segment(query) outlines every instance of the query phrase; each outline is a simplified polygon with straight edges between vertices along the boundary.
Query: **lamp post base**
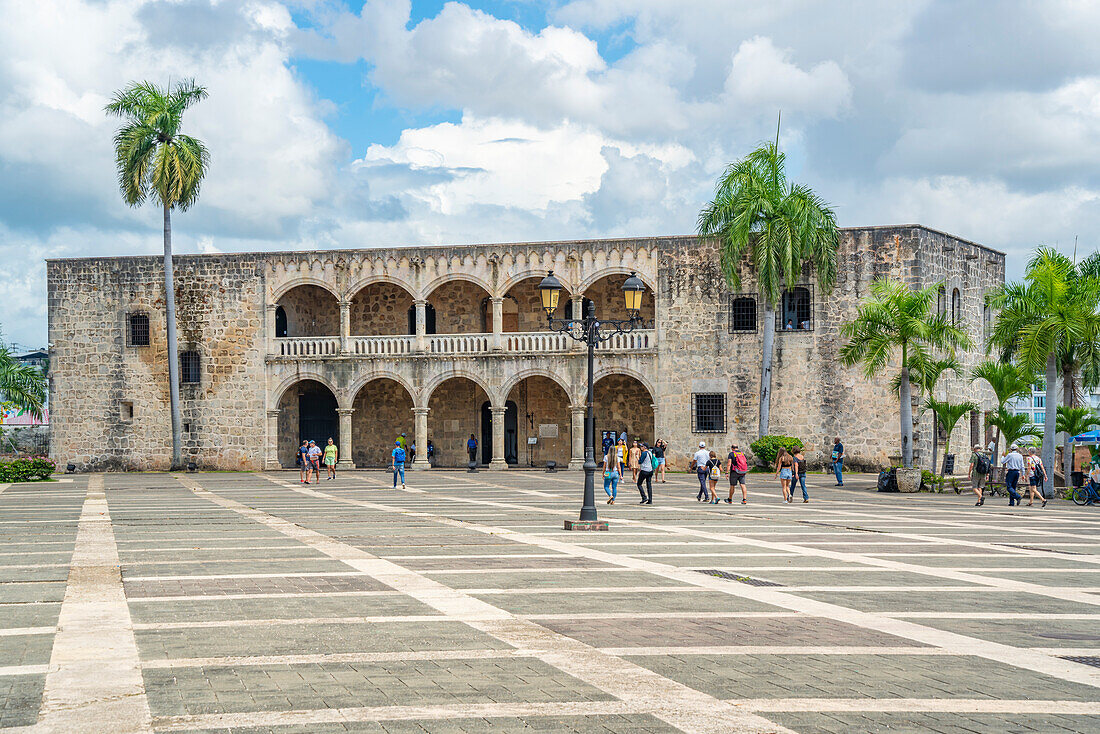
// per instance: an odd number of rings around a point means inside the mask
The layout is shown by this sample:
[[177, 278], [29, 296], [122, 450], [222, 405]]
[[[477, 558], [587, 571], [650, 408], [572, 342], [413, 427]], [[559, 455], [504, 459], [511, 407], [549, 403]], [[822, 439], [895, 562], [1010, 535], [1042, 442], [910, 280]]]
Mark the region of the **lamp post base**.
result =
[[571, 520], [564, 520], [564, 529], [568, 531], [608, 531], [608, 522], [599, 520], [593, 521]]

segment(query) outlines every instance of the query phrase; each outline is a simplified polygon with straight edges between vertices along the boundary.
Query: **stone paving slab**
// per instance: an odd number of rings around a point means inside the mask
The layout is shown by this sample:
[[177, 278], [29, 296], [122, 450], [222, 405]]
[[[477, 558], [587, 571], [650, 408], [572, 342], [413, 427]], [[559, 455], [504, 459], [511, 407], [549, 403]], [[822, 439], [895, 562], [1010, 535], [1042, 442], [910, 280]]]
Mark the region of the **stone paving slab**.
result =
[[233, 620], [284, 619], [288, 620], [318, 618], [399, 616], [431, 616], [440, 614], [427, 605], [403, 595], [352, 596], [311, 595], [298, 597], [282, 598], [273, 602], [271, 598], [254, 599], [242, 598], [222, 599], [147, 601], [132, 599], [130, 605], [131, 616], [134, 622], [146, 624], [203, 621], [207, 622]]
[[1079, 612], [1100, 613], [1100, 607], [1083, 606], [1078, 603], [1028, 593], [999, 591], [987, 589], [975, 590], [957, 589], [953, 587], [942, 591], [923, 591], [902, 597], [895, 591], [805, 591], [791, 592], [803, 597], [846, 606], [854, 606], [871, 612], [945, 612], [962, 611], [994, 614], [998, 612], [1030, 613], [1035, 615]]
[[432, 573], [433, 580], [457, 589], [532, 589], [555, 588], [574, 586], [581, 587], [683, 587], [684, 583], [647, 573], [620, 569], [613, 571], [571, 571], [566, 573], [514, 572], [484, 573], [462, 575], [443, 573]]
[[20, 675], [18, 676], [0, 676], [0, 728], [30, 726], [36, 722], [45, 679], [45, 675]]
[[49, 662], [53, 643], [53, 636], [46, 634], [22, 634], [18, 635], [0, 635], [0, 666], [20, 666], [45, 664]]
[[245, 577], [216, 579], [125, 581], [126, 595], [130, 598], [185, 596], [209, 596], [249, 594], [288, 593], [306, 593], [317, 594], [331, 592], [385, 590], [390, 588], [376, 580], [360, 575], [343, 575], [339, 576], [287, 576], [279, 578]]
[[1041, 734], [1049, 732], [1072, 732], [1078, 734], [1093, 734], [1100, 730], [1100, 716], [1075, 716], [1025, 713], [1006, 715], [934, 713], [853, 713], [833, 712], [827, 713], [768, 713], [770, 719], [804, 734], [851, 734], [855, 732], [890, 732], [900, 734], [955, 734], [959, 732], [982, 734], [993, 732], [1000, 734]]
[[[1089, 619], [1052, 619], [1041, 614], [1025, 619], [1004, 619], [1001, 615], [993, 613], [986, 619], [979, 620], [965, 619], [922, 619], [921, 624], [974, 637], [1022, 647], [1073, 648], [1097, 648], [1100, 655], [1100, 617]], [[1100, 608], [1092, 612], [1100, 615]]]
[[0, 607], [0, 629], [52, 626], [56, 625], [60, 609], [60, 603], [25, 603], [21, 604], [5, 604]]
[[53, 582], [8, 582], [0, 583], [0, 604], [32, 602], [60, 602], [63, 598], [66, 585], [64, 581], [55, 581]]
[[[461, 718], [426, 722], [404, 721], [359, 722], [313, 725], [307, 727], [295, 726], [232, 728], [232, 734], [480, 734], [486, 732], [493, 734], [531, 734], [537, 732], [552, 732], [560, 734], [672, 734], [680, 730], [649, 715], [624, 715], [499, 717], [477, 718]], [[183, 734], [225, 734], [225, 729], [211, 729], [193, 730], [179, 730]]]
[[756, 613], [782, 611], [770, 605], [717, 592], [702, 590], [692, 590], [686, 593], [681, 589], [670, 587], [663, 591], [635, 592], [604, 590], [593, 593], [572, 593], [566, 591], [550, 594], [514, 594], [502, 595], [473, 593], [475, 597], [514, 614], [564, 613], [598, 617], [602, 614], [623, 614], [672, 613], [681, 612], [691, 614], [752, 612]]

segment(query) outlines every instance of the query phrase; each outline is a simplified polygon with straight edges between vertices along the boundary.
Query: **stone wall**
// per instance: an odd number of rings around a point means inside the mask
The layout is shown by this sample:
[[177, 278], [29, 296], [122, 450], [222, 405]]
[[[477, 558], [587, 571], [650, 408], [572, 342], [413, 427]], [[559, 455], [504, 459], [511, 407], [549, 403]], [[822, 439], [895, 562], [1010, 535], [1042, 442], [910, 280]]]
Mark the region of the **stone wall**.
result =
[[337, 336], [340, 332], [340, 317], [337, 299], [332, 293], [316, 285], [303, 285], [291, 289], [279, 299], [278, 304], [283, 307], [287, 320], [287, 337], [324, 336]]
[[[598, 318], [613, 320], [620, 320], [628, 318], [625, 308], [625, 298], [622, 287], [629, 275], [625, 274], [614, 274], [600, 279], [585, 291], [584, 297], [591, 300], [595, 309], [595, 313]], [[649, 287], [643, 295], [640, 316], [645, 322], [652, 322], [655, 317], [655, 294]]]
[[[159, 257], [56, 260], [47, 263], [51, 396], [52, 456], [62, 463], [74, 462], [80, 470], [168, 468], [172, 458], [162, 265]], [[185, 460], [191, 459], [203, 468], [254, 469], [262, 467], [265, 405], [263, 291], [262, 263], [251, 254], [175, 258], [178, 337], [180, 351], [194, 349], [201, 357], [201, 382], [180, 388]], [[150, 315], [150, 346], [126, 346], [126, 314], [140, 310]], [[123, 419], [123, 405], [132, 406], [132, 419]]]
[[[546, 318], [541, 302], [541, 297], [538, 287], [541, 278], [531, 278], [520, 282], [511, 288], [506, 296], [504, 304], [505, 317], [503, 321], [503, 332], [535, 332], [545, 328]], [[560, 298], [558, 316], [562, 316], [569, 305], [568, 294], [563, 292]], [[487, 323], [492, 327], [491, 313]], [[515, 316], [509, 317], [509, 309]]]
[[387, 335], [401, 335], [410, 333], [408, 315], [413, 305], [413, 298], [408, 292], [399, 286], [389, 283], [375, 283], [362, 288], [350, 301], [350, 327], [351, 335], [362, 336]]
[[360, 389], [353, 402], [352, 427], [353, 450], [352, 459], [357, 467], [384, 467], [389, 466], [395, 441], [403, 431], [406, 435], [408, 445], [417, 444], [418, 452], [426, 450], [426, 443], [419, 441], [414, 429], [413, 402], [407, 391], [398, 383], [389, 379], [377, 379], [369, 382]]
[[435, 389], [429, 398], [428, 435], [435, 449], [435, 465], [442, 467], [465, 467], [468, 462], [466, 443], [472, 433], [479, 443], [478, 461], [481, 459], [481, 410], [488, 397], [484, 390], [471, 380], [459, 377], [446, 380]]
[[465, 280], [454, 280], [445, 283], [435, 289], [427, 300], [435, 308], [436, 334], [446, 334], [484, 333], [492, 327], [485, 323], [485, 301], [490, 295], [476, 284]]
[[[507, 400], [515, 402], [517, 407], [517, 455], [519, 466], [527, 466], [529, 460], [532, 465], [543, 466], [546, 461], [555, 461], [560, 468], [566, 466], [571, 458], [571, 423], [570, 400], [564, 389], [552, 379], [542, 376], [533, 376], [523, 380], [511, 390]], [[549, 433], [556, 432], [556, 436], [540, 436], [541, 426], [555, 426], [542, 430]], [[527, 442], [529, 437], [538, 438], [537, 443], [529, 448]]]
[[639, 381], [632, 377], [623, 375], [613, 375], [600, 379], [595, 386], [594, 417], [597, 445], [603, 431], [615, 430], [617, 436], [623, 431], [627, 431], [628, 447], [636, 438], [651, 444], [656, 440], [654, 420], [653, 400], [648, 391]]

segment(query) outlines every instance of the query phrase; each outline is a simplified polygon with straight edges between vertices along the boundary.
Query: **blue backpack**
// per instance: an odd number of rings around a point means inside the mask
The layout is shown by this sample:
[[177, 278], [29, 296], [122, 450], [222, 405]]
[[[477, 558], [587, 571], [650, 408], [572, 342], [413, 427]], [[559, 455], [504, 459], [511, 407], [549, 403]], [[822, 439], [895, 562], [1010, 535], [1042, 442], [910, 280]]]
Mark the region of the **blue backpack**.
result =
[[405, 463], [406, 455], [404, 449], [397, 447], [393, 456], [395, 463], [401, 464]]

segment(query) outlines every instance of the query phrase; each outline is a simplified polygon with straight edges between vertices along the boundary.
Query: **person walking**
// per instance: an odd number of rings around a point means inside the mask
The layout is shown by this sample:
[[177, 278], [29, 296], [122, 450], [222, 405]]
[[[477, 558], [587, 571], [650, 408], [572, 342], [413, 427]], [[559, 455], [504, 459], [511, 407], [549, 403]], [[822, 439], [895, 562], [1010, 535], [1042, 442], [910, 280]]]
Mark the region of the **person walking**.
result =
[[477, 453], [478, 443], [473, 433], [471, 433], [466, 445], [470, 463], [477, 463]]
[[700, 488], [697, 494], [697, 501], [702, 501], [708, 497], [707, 480], [708, 476], [706, 464], [710, 457], [710, 452], [706, 449], [705, 442], [699, 442], [699, 449], [694, 455], [691, 461], [691, 468], [696, 470]]
[[622, 477], [622, 464], [619, 458], [619, 453], [614, 445], [609, 444], [603, 456], [603, 466], [604, 490], [608, 497], [607, 504], [613, 505], [617, 496], [617, 487]]
[[650, 451], [656, 464], [656, 481], [663, 483], [667, 483], [665, 476], [666, 469], [665, 452], [665, 444], [662, 439], [658, 439]]
[[775, 474], [780, 480], [783, 493], [783, 501], [790, 504], [791, 492], [791, 481], [794, 475], [794, 460], [784, 447], [780, 447], [778, 451]]
[[338, 448], [331, 437], [328, 440], [323, 453], [323, 460], [327, 470], [327, 480], [335, 479], [336, 475], [335, 468], [338, 458]]
[[991, 464], [980, 444], [975, 444], [972, 449], [967, 476], [970, 481], [972, 489], [978, 498], [975, 506], [982, 506], [984, 502], [984, 487], [991, 472]]
[[721, 461], [718, 457], [716, 452], [710, 450], [708, 459], [705, 465], [707, 474], [707, 484], [709, 492], [708, 504], [718, 504], [719, 500], [717, 492], [717, 486], [721, 476]]
[[844, 447], [839, 436], [834, 439], [834, 445], [832, 450], [831, 457], [833, 465], [833, 469], [836, 479], [836, 486], [844, 486], [842, 475], [844, 455]]
[[[639, 456], [637, 470], [637, 477], [636, 482], [641, 498], [640, 504], [652, 505], [652, 498], [653, 494], [652, 483], [652, 478], [655, 470], [652, 454], [648, 446], [643, 442], [639, 450]], [[643, 481], [646, 486], [645, 490], [642, 489]]]
[[300, 447], [297, 449], [296, 462], [300, 469], [300, 482], [304, 484], [309, 484], [309, 478], [311, 470], [309, 456], [309, 441], [303, 440]]
[[1007, 455], [1003, 458], [1001, 463], [1005, 470], [1004, 478], [1006, 489], [1009, 494], [1009, 506], [1013, 506], [1019, 504], [1022, 499], [1017, 491], [1017, 487], [1021, 472], [1025, 471], [1024, 461], [1022, 456], [1019, 452], [1018, 446], [1012, 445]]
[[1036, 448], [1032, 447], [1028, 450], [1027, 464], [1028, 474], [1028, 495], [1029, 497], [1028, 506], [1032, 506], [1036, 493], [1041, 501], [1041, 507], [1045, 507], [1046, 503], [1045, 495], [1043, 491], [1046, 478], [1047, 478], [1044, 464]]
[[632, 473], [632, 481], [637, 482], [639, 470], [639, 463], [641, 452], [638, 441], [636, 438], [632, 443], [628, 456], [628, 465]]
[[[799, 484], [801, 489], [804, 503], [808, 503], [809, 499], [806, 484], [806, 462], [801, 446], [795, 448], [793, 454], [795, 477]], [[793, 484], [792, 486], [792, 500], [793, 498]]]
[[613, 439], [608, 431], [602, 431], [602, 454], [605, 455], [607, 454], [610, 448], [614, 443]]
[[393, 489], [397, 488], [398, 477], [400, 477], [401, 486], [402, 490], [406, 488], [405, 481], [405, 469], [406, 453], [405, 449], [401, 446], [400, 441], [395, 441], [394, 447], [391, 453], [391, 464], [390, 469], [393, 474]]
[[397, 439], [397, 443], [408, 453], [408, 445], [406, 433], [402, 432]]
[[727, 470], [730, 488], [726, 504], [732, 504], [734, 492], [739, 484], [742, 492], [742, 504], [747, 504], [747, 491], [745, 483], [745, 478], [748, 471], [747, 458], [744, 453], [739, 450], [737, 444], [732, 444], [727, 459]]
[[309, 443], [309, 458], [310, 470], [316, 477], [317, 484], [320, 480], [320, 475], [319, 475], [322, 451], [315, 443], [312, 439]]

